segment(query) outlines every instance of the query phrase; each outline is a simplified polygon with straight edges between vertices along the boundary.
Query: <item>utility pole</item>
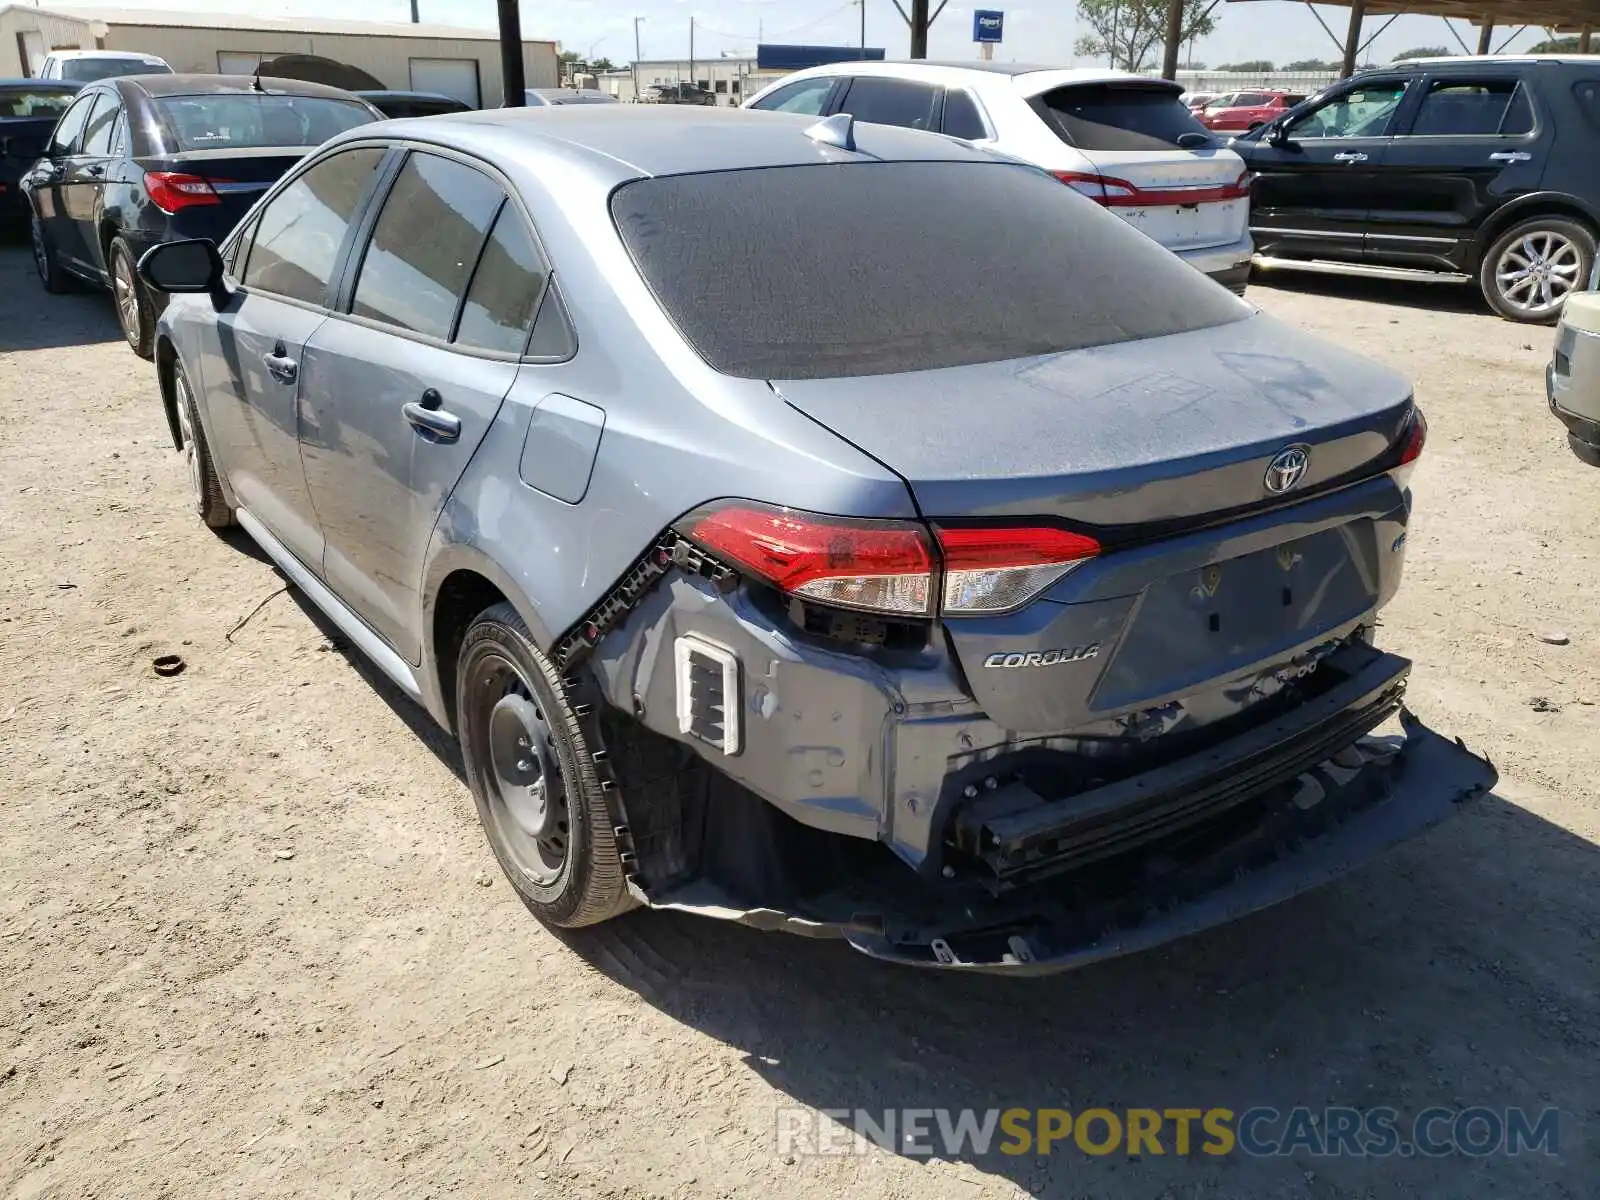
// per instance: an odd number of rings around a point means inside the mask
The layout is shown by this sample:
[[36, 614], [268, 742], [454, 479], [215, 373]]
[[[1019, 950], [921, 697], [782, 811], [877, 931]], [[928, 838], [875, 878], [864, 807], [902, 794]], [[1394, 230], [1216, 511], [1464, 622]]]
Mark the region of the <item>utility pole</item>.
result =
[[911, 0], [909, 21], [910, 27], [910, 59], [927, 59], [928, 35], [930, 22], [929, 11], [929, 0]]
[[640, 43], [640, 25], [646, 18], [639, 16], [633, 17], [635, 37], [635, 53], [632, 65], [633, 85], [633, 102], [638, 102], [640, 98], [640, 87], [639, 64], [641, 56]]
[[419, 0], [411, 0], [410, 7], [410, 20], [412, 24], [416, 24], [420, 23], [419, 5]]
[[692, 87], [695, 83], [694, 47], [695, 33], [695, 18], [691, 15], [689, 22], [689, 59], [688, 66], [689, 82]]
[[1492, 37], [1495, 26], [1494, 16], [1486, 15], [1483, 19], [1480, 29], [1480, 36], [1477, 52], [1478, 56], [1486, 56], [1490, 54], [1492, 47]]
[[526, 106], [526, 88], [520, 27], [519, 0], [497, 0], [504, 98], [502, 104], [507, 107]]
[[1341, 78], [1348, 78], [1354, 74], [1361, 45], [1361, 34], [1366, 4], [1366, 0], [1352, 0], [1349, 24], [1341, 71]]
[[866, 0], [857, 0], [860, 8], [860, 48], [864, 56], [866, 48]]

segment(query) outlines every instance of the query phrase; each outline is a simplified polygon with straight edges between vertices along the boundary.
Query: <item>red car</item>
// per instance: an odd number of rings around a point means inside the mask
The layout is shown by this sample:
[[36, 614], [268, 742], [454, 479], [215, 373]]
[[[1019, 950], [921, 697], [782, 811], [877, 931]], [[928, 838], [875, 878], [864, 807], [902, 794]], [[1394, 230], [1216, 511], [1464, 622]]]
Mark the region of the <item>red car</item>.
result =
[[1238, 93], [1221, 98], [1221, 102], [1213, 104], [1197, 115], [1203, 126], [1213, 130], [1253, 130], [1274, 120], [1307, 98], [1303, 95], [1277, 91], [1254, 91]]

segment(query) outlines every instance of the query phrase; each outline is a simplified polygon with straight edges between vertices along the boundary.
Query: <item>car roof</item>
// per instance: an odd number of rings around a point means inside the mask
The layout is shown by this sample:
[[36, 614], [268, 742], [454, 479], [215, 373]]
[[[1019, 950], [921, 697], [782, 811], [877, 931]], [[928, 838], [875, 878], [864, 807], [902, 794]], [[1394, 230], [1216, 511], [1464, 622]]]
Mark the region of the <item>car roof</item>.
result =
[[360, 89], [351, 93], [364, 98], [385, 98], [408, 99], [462, 103], [455, 98], [442, 93], [419, 91], [382, 89]]
[[784, 78], [854, 75], [922, 80], [948, 86], [981, 86], [1009, 79], [1019, 93], [1026, 97], [1039, 95], [1063, 86], [1129, 82], [1160, 89], [1169, 89], [1176, 95], [1182, 92], [1181, 84], [1112, 68], [1069, 68], [1033, 63], [994, 63], [929, 60], [864, 60], [826, 64], [804, 70]]
[[458, 148], [508, 170], [534, 169], [557, 160], [588, 174], [592, 180], [613, 184], [642, 177], [873, 160], [995, 162], [995, 156], [942, 135], [890, 126], [856, 123], [856, 152], [845, 151], [807, 136], [817, 117], [725, 107], [597, 104], [564, 106], [502, 108], [383, 122], [354, 129], [333, 139], [337, 142], [382, 136], [405, 137]]
[[258, 89], [256, 77], [245, 75], [200, 74], [162, 74], [127, 76], [101, 81], [139, 90], [151, 97], [263, 93], [350, 100], [353, 94], [342, 89], [306, 81], [267, 76], [260, 77]]
[[62, 59], [74, 59], [89, 58], [140, 61], [166, 61], [152, 53], [91, 49], [92, 50], [72, 49], [70, 50], [53, 50], [49, 52], [50, 56]]
[[53, 80], [20, 77], [18, 78], [0, 78], [0, 88], [9, 89], [23, 89], [47, 91], [56, 90], [67, 92], [75, 92], [81, 89], [83, 85], [75, 81]]
[[1415, 65], [1456, 67], [1470, 69], [1486, 65], [1536, 63], [1562, 63], [1592, 67], [1600, 66], [1600, 55], [1562, 54], [1527, 54], [1519, 55], [1506, 54], [1479, 56], [1447, 56], [1401, 60], [1373, 70], [1390, 70], [1407, 68]]

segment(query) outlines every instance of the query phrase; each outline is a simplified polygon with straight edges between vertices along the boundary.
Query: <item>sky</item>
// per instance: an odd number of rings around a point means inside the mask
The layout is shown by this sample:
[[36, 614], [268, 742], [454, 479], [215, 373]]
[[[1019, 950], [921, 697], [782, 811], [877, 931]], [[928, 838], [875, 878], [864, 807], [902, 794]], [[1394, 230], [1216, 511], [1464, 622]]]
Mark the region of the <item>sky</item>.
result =
[[[523, 36], [554, 39], [587, 58], [606, 56], [621, 65], [634, 57], [634, 17], [644, 17], [637, 30], [643, 58], [676, 58], [688, 54], [691, 17], [696, 25], [695, 54], [752, 53], [757, 41], [859, 45], [861, 7], [845, 0], [521, 0]], [[1288, 0], [1220, 4], [1217, 32], [1197, 43], [1193, 57], [1211, 66], [1264, 57], [1283, 63], [1306, 58], [1337, 59], [1341, 54], [1304, 4]], [[997, 0], [982, 7], [1005, 10], [1005, 43], [996, 48], [996, 59], [1088, 66], [1072, 53], [1080, 32], [1073, 0], [1027, 0], [1012, 9]], [[116, 0], [117, 7], [190, 8], [280, 17], [298, 15], [408, 21], [410, 0], [277, 0], [213, 0], [207, 2]], [[1466, 22], [1402, 15], [1378, 36], [1363, 58], [1382, 63], [1415, 46], [1460, 48], [1449, 28], [1475, 50], [1478, 30]], [[971, 38], [973, 5], [950, 0], [930, 32], [930, 57], [956, 59], [977, 57]], [[867, 45], [886, 48], [890, 58], [907, 56], [908, 31], [892, 0], [865, 0]], [[418, 0], [423, 22], [492, 27], [496, 19], [495, 0]], [[1495, 32], [1495, 49], [1520, 50], [1547, 36], [1534, 28], [1516, 37], [1510, 28]], [[1318, 6], [1323, 19], [1341, 38], [1348, 23], [1348, 8]], [[1369, 16], [1365, 35], [1375, 34], [1389, 18]]]

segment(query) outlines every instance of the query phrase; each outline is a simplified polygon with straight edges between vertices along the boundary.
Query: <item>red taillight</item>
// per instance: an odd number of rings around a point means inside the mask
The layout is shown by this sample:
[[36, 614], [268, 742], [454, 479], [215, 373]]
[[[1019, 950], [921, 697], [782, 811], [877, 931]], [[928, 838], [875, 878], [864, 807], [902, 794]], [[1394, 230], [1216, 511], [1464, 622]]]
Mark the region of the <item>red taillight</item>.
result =
[[145, 175], [146, 190], [152, 202], [165, 213], [172, 214], [184, 208], [200, 205], [219, 205], [221, 200], [211, 181], [205, 178], [184, 173], [151, 171]]
[[787, 592], [835, 606], [912, 616], [929, 616], [933, 611], [934, 550], [923, 527], [912, 523], [827, 517], [752, 504], [736, 503], [702, 509], [681, 523], [685, 534], [715, 554]]
[[1106, 207], [1159, 207], [1221, 202], [1247, 198], [1250, 193], [1251, 172], [1245, 170], [1231, 184], [1170, 187], [1164, 188], [1141, 188], [1127, 180], [1095, 174], [1071, 172], [1052, 172], [1053, 177]]
[[1026, 603], [1073, 568], [1098, 555], [1101, 547], [1093, 537], [1048, 527], [959, 527], [938, 529], [937, 534], [945, 568], [942, 596], [942, 611], [954, 615], [1006, 612]]
[[1403, 436], [1403, 443], [1398, 465], [1405, 466], [1414, 462], [1420, 457], [1425, 445], [1428, 429], [1425, 417], [1421, 409], [1414, 407], [1407, 429]]
[[680, 521], [681, 531], [712, 554], [791, 595], [833, 606], [914, 617], [991, 614], [1010, 611], [1028, 602], [1076, 566], [1101, 552], [1094, 538], [1049, 527], [959, 527], [938, 529], [935, 542], [920, 523], [831, 517], [737, 501], [710, 505]]

